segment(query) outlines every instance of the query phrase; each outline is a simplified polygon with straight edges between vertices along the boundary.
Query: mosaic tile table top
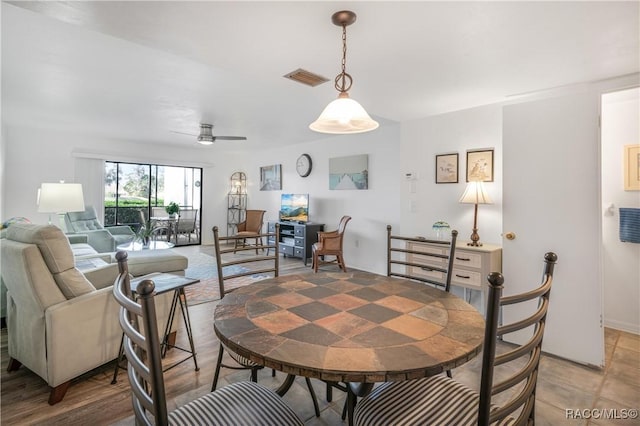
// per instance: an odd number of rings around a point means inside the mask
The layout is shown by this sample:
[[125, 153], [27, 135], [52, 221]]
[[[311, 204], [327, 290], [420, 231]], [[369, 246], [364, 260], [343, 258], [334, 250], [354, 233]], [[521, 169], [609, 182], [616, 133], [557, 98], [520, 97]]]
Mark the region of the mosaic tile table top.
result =
[[239, 289], [225, 296], [215, 310], [215, 331], [219, 339], [232, 350], [260, 364], [291, 374], [338, 382], [372, 382], [405, 380], [433, 375], [466, 363], [480, 351], [484, 333], [484, 319], [478, 311], [459, 297], [417, 282], [362, 272], [342, 273], [288, 275], [261, 281]]

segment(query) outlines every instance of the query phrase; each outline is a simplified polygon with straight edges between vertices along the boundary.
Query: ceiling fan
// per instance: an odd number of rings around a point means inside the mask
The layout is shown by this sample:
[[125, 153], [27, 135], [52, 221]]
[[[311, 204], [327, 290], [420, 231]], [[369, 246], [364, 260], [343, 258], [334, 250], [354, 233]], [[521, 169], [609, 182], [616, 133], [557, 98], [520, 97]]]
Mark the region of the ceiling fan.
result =
[[[213, 124], [200, 123], [200, 132], [197, 137], [198, 143], [205, 145], [209, 145], [213, 144], [217, 140], [244, 140], [248, 139], [244, 136], [215, 136], [212, 134]], [[186, 134], [192, 136], [196, 136], [195, 134], [184, 133], [182, 132], [172, 131], [175, 133]]]

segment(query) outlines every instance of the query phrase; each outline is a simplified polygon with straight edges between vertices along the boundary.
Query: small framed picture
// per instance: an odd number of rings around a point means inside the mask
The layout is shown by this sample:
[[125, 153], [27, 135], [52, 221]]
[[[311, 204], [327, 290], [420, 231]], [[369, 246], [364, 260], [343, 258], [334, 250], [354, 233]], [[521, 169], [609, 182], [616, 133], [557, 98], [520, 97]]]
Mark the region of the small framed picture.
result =
[[631, 145], [625, 145], [624, 150], [624, 191], [636, 191], [640, 190], [640, 144], [635, 144]]
[[494, 149], [486, 149], [488, 150], [467, 151], [466, 178], [466, 182], [473, 181], [493, 182], [494, 178], [494, 161], [493, 159]]
[[453, 153], [451, 154], [446, 154], [436, 155], [435, 174], [435, 184], [446, 183], [458, 183], [458, 163], [459, 165], [458, 153]]

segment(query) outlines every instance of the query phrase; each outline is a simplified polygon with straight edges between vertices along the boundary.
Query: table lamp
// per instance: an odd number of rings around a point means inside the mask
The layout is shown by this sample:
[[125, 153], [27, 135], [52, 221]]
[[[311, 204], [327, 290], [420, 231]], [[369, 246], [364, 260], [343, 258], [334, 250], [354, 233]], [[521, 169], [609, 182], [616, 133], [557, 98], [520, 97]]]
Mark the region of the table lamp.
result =
[[85, 208], [82, 188], [82, 184], [66, 183], [62, 181], [59, 183], [42, 183], [38, 191], [38, 213], [49, 213], [49, 224], [51, 224], [51, 214], [55, 213], [60, 215], [60, 224], [61, 229], [66, 230], [64, 223], [64, 219], [63, 215], [68, 212], [84, 211]]
[[478, 204], [493, 204], [487, 193], [482, 181], [469, 181], [465, 190], [465, 191], [459, 201], [461, 203], [474, 204], [474, 219], [473, 230], [471, 236], [471, 242], [466, 244], [470, 246], [483, 246], [479, 241], [480, 237], [479, 237], [477, 224]]

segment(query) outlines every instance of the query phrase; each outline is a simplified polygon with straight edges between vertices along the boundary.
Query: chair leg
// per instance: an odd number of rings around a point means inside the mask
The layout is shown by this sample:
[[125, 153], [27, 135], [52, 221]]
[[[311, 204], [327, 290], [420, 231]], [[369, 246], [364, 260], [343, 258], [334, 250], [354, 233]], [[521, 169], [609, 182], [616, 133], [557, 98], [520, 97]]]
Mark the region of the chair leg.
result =
[[222, 362], [223, 355], [224, 351], [224, 347], [221, 343], [219, 346], [219, 353], [217, 362], [211, 391], [215, 391], [217, 386], [217, 383]]
[[317, 397], [315, 393], [315, 391], [309, 378], [305, 376], [305, 380], [311, 396], [314, 407], [314, 409], [316, 417], [320, 417], [320, 413], [319, 406], [317, 401]]
[[346, 274], [347, 270], [344, 259], [342, 254], [338, 254], [340, 255], [337, 255], [338, 263], [341, 269], [342, 269]]

